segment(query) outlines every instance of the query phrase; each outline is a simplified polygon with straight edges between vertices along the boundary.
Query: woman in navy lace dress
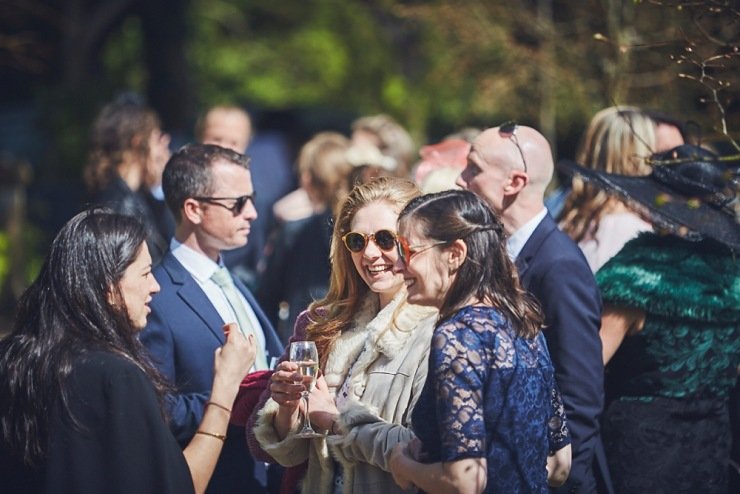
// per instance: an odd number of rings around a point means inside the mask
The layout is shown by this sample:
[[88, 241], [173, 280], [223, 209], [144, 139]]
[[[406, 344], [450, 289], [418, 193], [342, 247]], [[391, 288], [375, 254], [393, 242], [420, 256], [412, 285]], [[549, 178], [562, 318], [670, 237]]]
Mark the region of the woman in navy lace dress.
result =
[[399, 266], [407, 283], [409, 303], [438, 307], [441, 319], [433, 335], [427, 381], [412, 416], [412, 426], [420, 441], [397, 446], [390, 461], [395, 480], [403, 487], [416, 486], [426, 492], [527, 492], [547, 493], [549, 484], [558, 485], [567, 478], [570, 464], [570, 439], [552, 365], [541, 329], [543, 320], [537, 306], [522, 289], [506, 252], [503, 225], [480, 199], [470, 192], [457, 190], [426, 195], [411, 201], [401, 213], [399, 221]]

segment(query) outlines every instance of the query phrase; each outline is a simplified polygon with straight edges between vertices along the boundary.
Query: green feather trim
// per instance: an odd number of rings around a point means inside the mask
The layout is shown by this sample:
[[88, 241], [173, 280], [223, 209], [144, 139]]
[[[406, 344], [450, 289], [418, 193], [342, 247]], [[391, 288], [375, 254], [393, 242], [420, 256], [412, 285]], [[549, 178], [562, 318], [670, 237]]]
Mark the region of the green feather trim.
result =
[[730, 249], [712, 240], [691, 242], [672, 235], [662, 236], [652, 233], [645, 233], [626, 244], [622, 250], [605, 264], [595, 275], [605, 303], [639, 308], [648, 313], [669, 317], [677, 317], [716, 323], [740, 323], [740, 264]]

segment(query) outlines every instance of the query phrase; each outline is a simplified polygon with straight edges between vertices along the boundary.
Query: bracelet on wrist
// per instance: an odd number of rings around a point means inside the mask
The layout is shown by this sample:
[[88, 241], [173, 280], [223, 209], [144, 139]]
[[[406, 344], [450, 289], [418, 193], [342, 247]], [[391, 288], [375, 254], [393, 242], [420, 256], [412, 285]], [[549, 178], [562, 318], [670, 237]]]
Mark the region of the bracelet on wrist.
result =
[[205, 431], [199, 430], [197, 430], [196, 433], [197, 434], [205, 435], [211, 437], [221, 440], [221, 441], [225, 443], [226, 435], [213, 433]]
[[223, 410], [230, 414], [232, 413], [232, 410], [222, 405], [212, 401], [206, 401], [205, 405], [207, 406], [211, 405], [218, 408]]

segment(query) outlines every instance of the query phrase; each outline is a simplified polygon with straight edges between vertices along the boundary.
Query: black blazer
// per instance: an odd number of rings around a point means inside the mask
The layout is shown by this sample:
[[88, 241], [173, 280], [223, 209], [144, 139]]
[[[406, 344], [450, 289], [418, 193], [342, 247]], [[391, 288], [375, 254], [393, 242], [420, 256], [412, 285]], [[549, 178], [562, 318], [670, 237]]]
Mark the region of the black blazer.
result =
[[599, 421], [604, 405], [604, 370], [602, 360], [602, 348], [599, 332], [601, 321], [601, 298], [593, 275], [580, 249], [567, 235], [560, 231], [551, 216], [547, 214], [534, 231], [515, 261], [522, 285], [538, 300], [545, 316], [545, 335], [555, 370], [557, 382], [561, 392], [572, 438], [573, 461], [569, 478], [561, 492], [593, 492], [595, 488], [593, 466], [596, 450], [602, 448]]
[[72, 372], [64, 384], [68, 393], [70, 410], [77, 422], [73, 422], [61, 401], [50, 411], [48, 454], [40, 468], [30, 468], [5, 456], [0, 443], [0, 491], [7, 494], [97, 494], [101, 493], [122, 494], [185, 494], [194, 492], [191, 475], [180, 447], [172, 435], [161, 412], [155, 392], [149, 377], [130, 361], [121, 356], [101, 350], [78, 356], [73, 363]]

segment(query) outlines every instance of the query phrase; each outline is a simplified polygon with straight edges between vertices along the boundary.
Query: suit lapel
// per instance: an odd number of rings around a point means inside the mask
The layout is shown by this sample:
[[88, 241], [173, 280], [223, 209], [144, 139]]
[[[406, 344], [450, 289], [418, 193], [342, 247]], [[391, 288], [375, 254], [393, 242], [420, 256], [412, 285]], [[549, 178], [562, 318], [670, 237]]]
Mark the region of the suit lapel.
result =
[[525, 244], [515, 261], [516, 266], [519, 274], [520, 279], [525, 288], [527, 284], [525, 281], [526, 274], [530, 266], [533, 259], [542, 246], [549, 235], [557, 226], [548, 212], [535, 229], [530, 237]]
[[208, 328], [213, 335], [221, 344], [225, 343], [225, 339], [222, 327], [223, 323], [221, 317], [216, 310], [213, 305], [198, 284], [189, 273], [169, 251], [162, 261], [162, 265], [169, 275], [172, 282], [175, 286], [178, 295], [183, 301], [203, 322]]

